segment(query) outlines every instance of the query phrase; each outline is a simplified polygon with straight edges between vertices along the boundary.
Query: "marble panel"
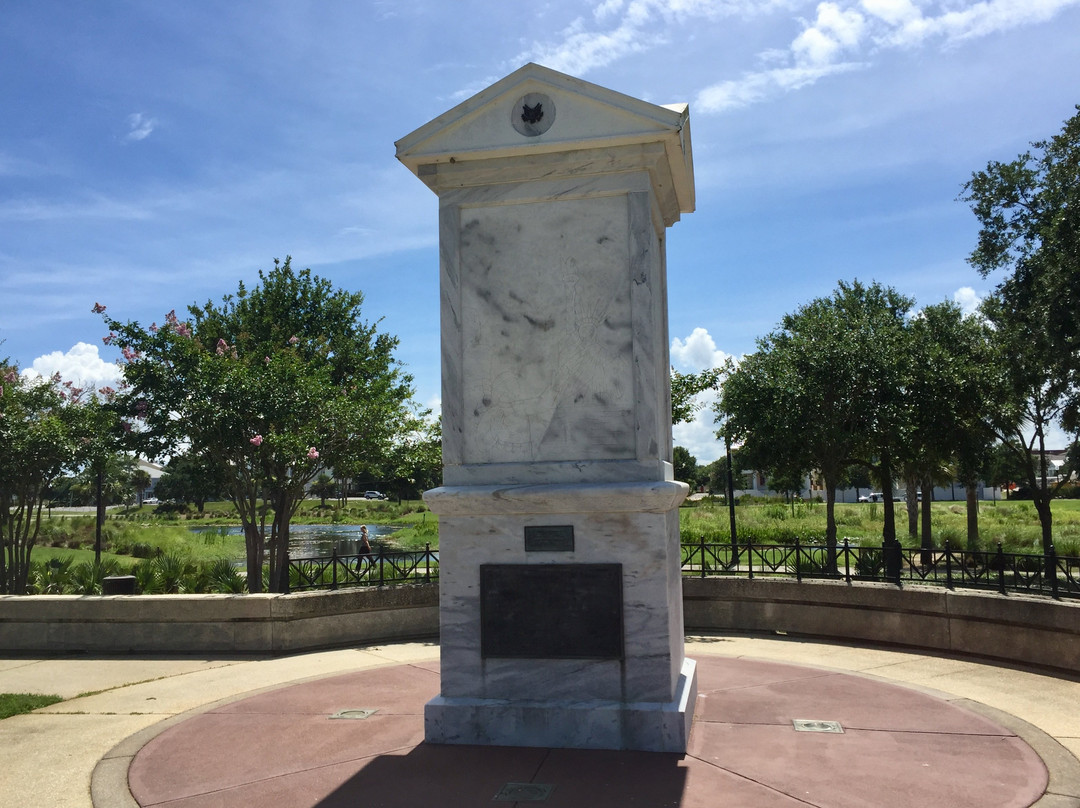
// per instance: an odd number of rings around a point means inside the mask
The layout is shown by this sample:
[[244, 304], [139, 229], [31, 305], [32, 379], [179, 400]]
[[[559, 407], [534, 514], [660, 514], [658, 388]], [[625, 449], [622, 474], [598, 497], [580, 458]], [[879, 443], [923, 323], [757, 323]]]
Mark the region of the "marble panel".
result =
[[627, 199], [611, 198], [532, 203], [524, 210], [517, 206], [476, 207], [462, 213], [460, 244], [463, 350], [463, 461], [469, 463], [634, 458], [633, 342], [630, 327], [630, 280], [627, 275]]

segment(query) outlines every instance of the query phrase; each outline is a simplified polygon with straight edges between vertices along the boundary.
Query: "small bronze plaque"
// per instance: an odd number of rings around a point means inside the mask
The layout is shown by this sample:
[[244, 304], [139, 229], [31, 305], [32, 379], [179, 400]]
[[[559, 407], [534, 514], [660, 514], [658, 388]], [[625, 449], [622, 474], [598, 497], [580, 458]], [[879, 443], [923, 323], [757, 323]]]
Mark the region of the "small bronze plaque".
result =
[[533, 565], [480, 565], [481, 624], [481, 656], [485, 658], [582, 659], [623, 659], [622, 565], [618, 564], [537, 564]]
[[524, 526], [524, 532], [525, 548], [526, 552], [574, 552], [574, 530], [572, 525], [545, 525], [543, 526]]

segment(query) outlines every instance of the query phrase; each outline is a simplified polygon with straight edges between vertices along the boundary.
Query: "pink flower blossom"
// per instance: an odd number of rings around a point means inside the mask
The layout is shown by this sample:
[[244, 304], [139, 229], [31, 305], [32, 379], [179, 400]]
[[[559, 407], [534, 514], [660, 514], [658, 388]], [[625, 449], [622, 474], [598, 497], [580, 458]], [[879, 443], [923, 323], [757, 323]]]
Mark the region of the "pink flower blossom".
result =
[[289, 338], [288, 343], [291, 345], [295, 345], [299, 342], [299, 338], [294, 335]]
[[132, 425], [126, 421], [121, 421], [121, 425], [125, 433], [130, 433], [132, 430]]
[[191, 337], [191, 331], [186, 323], [179, 323], [176, 328], [177, 334], [182, 337]]
[[312, 460], [318, 459], [319, 453], [315, 447], [309, 447], [307, 454], [307, 457]]
[[100, 390], [98, 391], [107, 401], [111, 401], [115, 398], [116, 390], [110, 386], [106, 386], [98, 389]]
[[261, 434], [257, 434], [252, 438], [250, 439], [250, 443], [256, 447], [260, 446], [263, 441], [263, 438]]
[[102, 338], [103, 343], [106, 345], [111, 345], [113, 341], [117, 336], [114, 332], [110, 332], [107, 336]]
[[17, 379], [17, 371], [13, 368], [9, 368], [4, 375], [4, 382], [14, 383]]
[[264, 363], [268, 365], [271, 361], [271, 359], [269, 356], [265, 356], [264, 359]]
[[226, 341], [221, 337], [217, 342], [216, 348], [216, 352], [218, 356], [223, 356], [228, 348]]
[[131, 362], [141, 357], [141, 353], [132, 349], [128, 346], [124, 346], [122, 349], [122, 353], [123, 357], [126, 361]]
[[153, 322], [149, 328], [150, 332], [155, 334], [158, 332], [159, 328], [156, 323], [157, 322]]
[[166, 325], [170, 325], [175, 326], [179, 323], [174, 309], [169, 312], [165, 317]]
[[95, 303], [92, 309], [92, 312], [98, 314], [106, 312], [106, 306], [96, 302]]

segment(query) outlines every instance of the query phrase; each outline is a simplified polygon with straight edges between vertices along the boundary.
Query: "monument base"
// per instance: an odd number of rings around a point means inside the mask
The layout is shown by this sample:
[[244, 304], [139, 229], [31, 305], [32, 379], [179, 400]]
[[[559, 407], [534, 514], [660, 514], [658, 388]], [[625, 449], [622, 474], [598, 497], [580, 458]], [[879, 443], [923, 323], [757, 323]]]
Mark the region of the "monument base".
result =
[[674, 699], [669, 703], [646, 702], [629, 703], [603, 700], [568, 701], [518, 700], [435, 697], [425, 705], [425, 738], [428, 743], [624, 750], [684, 753], [688, 745], [697, 693], [696, 662], [690, 659], [684, 659]]

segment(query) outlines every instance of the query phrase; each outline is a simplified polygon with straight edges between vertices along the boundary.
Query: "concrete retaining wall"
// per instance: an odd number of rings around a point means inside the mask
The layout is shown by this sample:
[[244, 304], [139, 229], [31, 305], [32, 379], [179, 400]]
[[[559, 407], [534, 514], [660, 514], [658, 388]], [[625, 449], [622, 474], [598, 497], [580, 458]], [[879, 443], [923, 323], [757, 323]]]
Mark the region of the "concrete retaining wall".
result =
[[286, 653], [331, 646], [439, 636], [438, 584], [412, 586], [350, 589], [278, 595], [37, 596], [0, 596], [0, 651], [47, 652], [79, 651], [120, 653], [135, 652], [197, 653], [210, 652]]
[[[438, 585], [348, 589], [285, 595], [72, 596], [0, 596], [0, 652], [206, 653], [211, 652], [288, 653], [324, 647], [439, 636]], [[1080, 602], [924, 587], [898, 588], [886, 585], [725, 578], [685, 579], [683, 583], [685, 625], [688, 631], [784, 632], [817, 637], [890, 644], [993, 658], [1053, 668], [1075, 674], [1080, 668]]]
[[683, 583], [685, 624], [687, 630], [784, 632], [817, 637], [892, 644], [937, 651], [974, 655], [1053, 668], [1075, 674], [1080, 668], [1080, 602], [927, 587], [904, 587], [874, 584], [846, 585], [822, 581], [754, 580], [729, 578], [685, 579]]

